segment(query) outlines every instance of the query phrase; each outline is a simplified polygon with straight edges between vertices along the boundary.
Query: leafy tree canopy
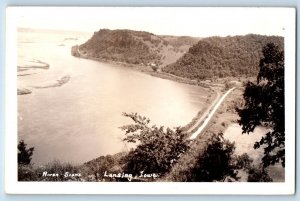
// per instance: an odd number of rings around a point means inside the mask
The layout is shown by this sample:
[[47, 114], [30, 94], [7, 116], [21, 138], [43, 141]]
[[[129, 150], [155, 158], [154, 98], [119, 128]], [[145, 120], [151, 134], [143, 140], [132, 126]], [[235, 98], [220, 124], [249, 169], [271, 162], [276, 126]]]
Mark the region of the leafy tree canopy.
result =
[[243, 133], [248, 133], [253, 132], [256, 127], [260, 125], [264, 125], [271, 128], [261, 139], [260, 141], [254, 144], [254, 148], [264, 147], [264, 154], [262, 161], [264, 167], [280, 162], [285, 166], [285, 132], [284, 85], [284, 52], [278, 46], [273, 43], [269, 43], [262, 49], [263, 57], [260, 61], [259, 66], [260, 69], [258, 74], [256, 83], [248, 82], [245, 87], [244, 95], [245, 105], [243, 109], [237, 109], [240, 117], [239, 124], [242, 125]]
[[198, 161], [195, 167], [191, 171], [191, 175], [188, 181], [196, 182], [202, 182], [223, 181], [235, 181], [239, 180], [237, 168], [244, 168], [243, 160], [240, 158], [238, 158], [233, 154], [235, 149], [235, 145], [224, 138], [222, 133], [219, 133], [212, 136], [208, 145], [206, 149], [203, 154], [199, 155]]
[[179, 159], [180, 155], [186, 151], [188, 147], [186, 136], [178, 127], [174, 130], [168, 128], [164, 130], [164, 126], [158, 127], [155, 125], [149, 127], [150, 120], [135, 113], [130, 114], [124, 113], [123, 115], [130, 118], [135, 122], [132, 124], [121, 127], [121, 129], [125, 131], [126, 136], [123, 140], [127, 142], [136, 143], [137, 147], [129, 152], [127, 156], [127, 162], [125, 166], [125, 170], [133, 174], [140, 174], [140, 172], [147, 173], [154, 173], [163, 174], [169, 171], [172, 165]]

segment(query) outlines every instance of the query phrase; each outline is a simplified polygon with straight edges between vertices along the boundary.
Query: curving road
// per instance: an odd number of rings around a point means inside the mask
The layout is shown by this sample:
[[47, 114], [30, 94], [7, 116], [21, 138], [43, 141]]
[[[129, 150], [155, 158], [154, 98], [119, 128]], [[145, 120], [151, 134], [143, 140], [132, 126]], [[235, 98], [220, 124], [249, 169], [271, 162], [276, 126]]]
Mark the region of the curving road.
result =
[[221, 95], [219, 91], [217, 90], [215, 91], [217, 96], [216, 97], [214, 100], [202, 115], [195, 123], [192, 127], [191, 125], [191, 129], [190, 127], [187, 132], [190, 133], [201, 124], [201, 123], [207, 116], [212, 109], [213, 107], [219, 99]]
[[[219, 100], [215, 105], [211, 111], [209, 110], [210, 112], [205, 113], [199, 120], [201, 120], [202, 121], [205, 117], [205, 119], [202, 125], [191, 135], [189, 139], [194, 140], [203, 130], [207, 125], [213, 116], [216, 111], [224, 100], [229, 93], [235, 89], [235, 87], [234, 87], [230, 89], [219, 99]], [[212, 106], [214, 104], [213, 102]]]

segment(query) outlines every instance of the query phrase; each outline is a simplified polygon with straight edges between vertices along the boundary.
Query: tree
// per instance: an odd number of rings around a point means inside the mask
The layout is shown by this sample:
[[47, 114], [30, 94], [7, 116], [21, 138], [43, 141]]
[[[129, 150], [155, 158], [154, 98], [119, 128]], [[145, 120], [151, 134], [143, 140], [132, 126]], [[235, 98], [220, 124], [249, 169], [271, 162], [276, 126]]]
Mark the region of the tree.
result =
[[18, 164], [21, 165], [29, 165], [32, 159], [33, 151], [34, 151], [34, 147], [28, 148], [27, 150], [27, 144], [23, 141], [25, 140], [21, 140], [20, 142], [19, 140], [18, 149]]
[[86, 163], [85, 164], [86, 167], [88, 167], [88, 171], [94, 175], [95, 176], [95, 180], [98, 181], [103, 179], [104, 173], [106, 171], [110, 171], [110, 170], [114, 165], [115, 162], [113, 157], [110, 155], [106, 155], [108, 156], [101, 156], [98, 158], [93, 160]]
[[250, 182], [270, 182], [274, 181], [272, 179], [268, 174], [267, 170], [263, 168], [251, 167], [250, 169], [249, 167], [248, 173], [248, 177], [247, 181]]
[[195, 167], [191, 171], [191, 175], [188, 181], [197, 182], [202, 182], [223, 181], [235, 181], [239, 180], [238, 173], [237, 169], [242, 169], [245, 165], [246, 161], [241, 158], [234, 155], [235, 145], [227, 140], [225, 140], [222, 133], [214, 134], [209, 141], [209, 143], [205, 151], [199, 156], [198, 161]]
[[126, 163], [124, 169], [129, 172], [133, 174], [140, 174], [140, 172], [147, 174], [157, 173], [161, 175], [169, 171], [172, 165], [177, 162], [181, 154], [185, 152], [188, 148], [188, 144], [186, 139], [186, 135], [178, 127], [174, 130], [168, 128], [164, 130], [164, 126], [158, 127], [155, 125], [149, 127], [150, 120], [135, 113], [130, 114], [124, 113], [123, 115], [130, 118], [135, 122], [132, 124], [121, 127], [125, 132], [126, 137], [122, 140], [132, 143], [137, 143], [137, 147], [129, 152], [126, 158]]
[[254, 144], [254, 148], [257, 149], [263, 145], [264, 149], [264, 155], [262, 158], [263, 168], [281, 161], [282, 166], [285, 167], [285, 131], [284, 96], [284, 52], [278, 46], [273, 43], [269, 43], [262, 49], [263, 57], [260, 61], [259, 65], [260, 69], [256, 83], [249, 82], [246, 84], [243, 96], [245, 101], [245, 105], [243, 109], [237, 109], [240, 117], [239, 124], [242, 125], [243, 133], [248, 133], [253, 132], [256, 127], [260, 125], [269, 126], [271, 129], [262, 137], [260, 141]]

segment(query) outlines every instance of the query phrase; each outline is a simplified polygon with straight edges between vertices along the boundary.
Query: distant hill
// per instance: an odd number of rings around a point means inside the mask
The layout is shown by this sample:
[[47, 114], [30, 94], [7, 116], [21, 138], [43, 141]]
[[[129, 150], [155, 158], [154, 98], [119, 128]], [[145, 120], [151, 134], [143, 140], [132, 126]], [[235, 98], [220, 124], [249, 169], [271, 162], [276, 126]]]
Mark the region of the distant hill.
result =
[[214, 76], [218, 77], [237, 76], [256, 76], [258, 72], [259, 62], [262, 55], [262, 49], [267, 43], [271, 42], [276, 44], [283, 48], [284, 44], [284, 40], [283, 37], [273, 36], [266, 36], [250, 34], [245, 36], [211, 37], [202, 39], [196, 44], [189, 48], [188, 52], [185, 54], [174, 63], [165, 66], [162, 70], [165, 72], [173, 74], [177, 76], [193, 79], [197, 79], [200, 80], [212, 78]]
[[[123, 62], [131, 64], [135, 64], [163, 66], [173, 63], [185, 53], [184, 48], [187, 49], [197, 42], [195, 39], [193, 43], [189, 41], [187, 45], [180, 39], [178, 40], [176, 46], [174, 42], [176, 37], [174, 37], [170, 41], [170, 37], [162, 36], [155, 35], [151, 33], [142, 31], [122, 30], [116, 30], [102, 29], [97, 32], [85, 43], [79, 46], [80, 53], [86, 57], [101, 59], [111, 61], [116, 61]], [[79, 56], [75, 53], [73, 53], [74, 56]]]

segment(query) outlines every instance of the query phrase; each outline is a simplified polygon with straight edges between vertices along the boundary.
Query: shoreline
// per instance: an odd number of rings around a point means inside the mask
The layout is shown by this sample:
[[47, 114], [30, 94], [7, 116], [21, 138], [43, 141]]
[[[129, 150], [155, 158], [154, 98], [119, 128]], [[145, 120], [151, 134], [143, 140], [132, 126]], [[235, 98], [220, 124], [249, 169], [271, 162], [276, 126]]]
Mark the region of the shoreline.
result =
[[78, 44], [77, 46], [73, 46], [71, 49], [71, 55], [75, 57], [80, 58], [92, 60], [105, 63], [116, 65], [122, 67], [126, 67], [152, 76], [177, 82], [192, 85], [199, 86], [204, 88], [211, 89], [211, 86], [207, 84], [198, 82], [197, 80], [192, 80], [174, 75], [159, 71], [153, 71], [150, 66], [145, 66], [137, 64], [130, 64], [125, 62], [115, 61], [97, 58], [98, 57], [92, 57], [84, 54], [80, 52]]
[[[186, 125], [182, 125], [182, 129], [186, 132], [187, 136], [188, 137], [193, 131], [199, 129], [197, 128], [201, 126], [201, 122], [199, 125], [199, 119], [202, 119], [206, 112], [205, 111], [212, 107], [213, 107], [215, 99], [218, 99], [218, 94], [220, 94], [221, 90], [216, 89], [216, 86], [219, 87], [219, 85], [214, 85], [212, 82], [211, 84], [201, 83], [195, 80], [191, 80], [187, 78], [178, 77], [178, 76], [159, 71], [153, 71], [150, 66], [146, 66], [135, 64], [130, 64], [123, 62], [114, 61], [101, 59], [99, 58], [91, 57], [82, 53], [81, 52], [78, 45], [74, 46], [72, 46], [71, 51], [72, 56], [80, 58], [92, 60], [105, 63], [116, 65], [120, 67], [124, 67], [129, 68], [133, 70], [147, 74], [151, 76], [157, 77], [163, 79], [165, 79], [184, 84], [195, 85], [193, 86], [198, 86], [206, 90], [207, 90], [208, 102], [207, 104], [206, 102], [204, 107], [197, 111], [197, 113], [194, 118], [191, 119]], [[195, 128], [192, 131], [189, 129], [193, 127]]]
[[[199, 123], [199, 120], [202, 119], [206, 112], [210, 108], [214, 106], [216, 99], [218, 99], [222, 91], [218, 88], [221, 86], [215, 83], [211, 83], [207, 84], [208, 83], [199, 82], [196, 80], [191, 80], [187, 78], [178, 77], [178, 76], [159, 71], [153, 71], [150, 66], [146, 66], [135, 64], [131, 64], [123, 62], [107, 60], [89, 56], [82, 53], [81, 52], [78, 45], [75, 46], [72, 46], [71, 51], [71, 55], [75, 57], [80, 58], [92, 60], [105, 63], [116, 65], [123, 68], [124, 67], [156, 77], [163, 79], [165, 79], [184, 84], [195, 85], [193, 86], [198, 86], [206, 90], [207, 90], [208, 102], [204, 104], [206, 105], [198, 111], [194, 118], [191, 119], [188, 124], [181, 126], [182, 130], [186, 132], [188, 138], [190, 135], [192, 133], [200, 127], [202, 123]], [[195, 129], [190, 130], [193, 126]]]

